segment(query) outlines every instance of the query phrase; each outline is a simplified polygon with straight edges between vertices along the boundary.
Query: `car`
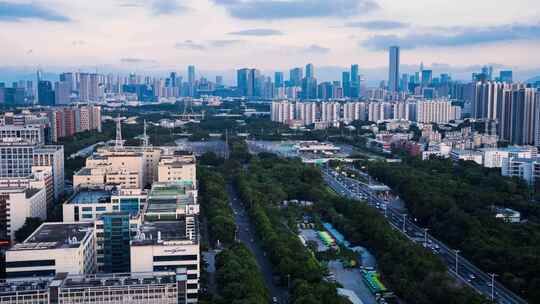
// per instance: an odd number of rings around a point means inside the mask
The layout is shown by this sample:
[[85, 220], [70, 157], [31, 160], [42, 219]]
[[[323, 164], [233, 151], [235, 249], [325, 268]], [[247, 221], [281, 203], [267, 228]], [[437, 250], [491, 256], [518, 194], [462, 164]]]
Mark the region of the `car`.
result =
[[278, 304], [279, 302], [277, 297], [272, 297], [272, 303], [274, 304]]

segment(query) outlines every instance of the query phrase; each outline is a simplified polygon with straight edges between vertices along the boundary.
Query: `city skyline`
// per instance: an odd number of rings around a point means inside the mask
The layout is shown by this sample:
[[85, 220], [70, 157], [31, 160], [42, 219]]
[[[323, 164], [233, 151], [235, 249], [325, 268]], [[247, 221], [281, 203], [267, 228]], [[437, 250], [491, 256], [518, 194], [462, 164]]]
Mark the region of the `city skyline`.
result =
[[[540, 4], [530, 0], [521, 0], [503, 11], [485, 11], [486, 1], [458, 4], [434, 3], [421, 0], [404, 3], [395, 3], [387, 0], [371, 1], [342, 0], [330, 6], [327, 2], [302, 0], [286, 1], [124, 1], [94, 2], [84, 5], [60, 0], [31, 2], [1, 1], [0, 19], [2, 40], [12, 47], [0, 49], [0, 78], [8, 78], [10, 74], [38, 67], [55, 72], [70, 70], [144, 72], [152, 74], [173, 70], [183, 71], [187, 65], [194, 64], [210, 74], [223, 74], [226, 80], [235, 77], [223, 72], [246, 67], [256, 67], [264, 72], [283, 71], [312, 62], [323, 76], [326, 70], [342, 69], [354, 63], [359, 64], [361, 74], [374, 81], [387, 80], [387, 47], [398, 44], [402, 50], [401, 63], [405, 72], [408, 66], [416, 66], [422, 61], [428, 66], [446, 66], [448, 70], [467, 70], [467, 74], [482, 65], [488, 64], [514, 70], [518, 79], [524, 80], [540, 75], [540, 59], [533, 55], [540, 50], [538, 16], [540, 12]], [[462, 9], [468, 7], [468, 17], [462, 17]], [[339, 78], [339, 72], [330, 76], [321, 78]], [[523, 54], [522, 49], [530, 50]]]

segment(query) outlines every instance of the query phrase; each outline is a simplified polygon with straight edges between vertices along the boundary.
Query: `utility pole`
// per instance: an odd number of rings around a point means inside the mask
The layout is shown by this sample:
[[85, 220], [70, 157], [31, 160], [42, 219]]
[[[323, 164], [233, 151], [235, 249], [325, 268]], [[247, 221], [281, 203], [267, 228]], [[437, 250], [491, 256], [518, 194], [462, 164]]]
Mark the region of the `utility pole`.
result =
[[427, 232], [429, 229], [427, 228], [422, 229], [424, 230], [424, 247], [427, 247], [427, 240], [428, 242], [427, 237]]
[[496, 274], [492, 273], [490, 274], [491, 278], [491, 300], [494, 301], [494, 287], [495, 279], [494, 281]]
[[457, 276], [459, 277], [458, 264], [459, 258], [459, 254], [460, 250], [456, 250], [458, 249], [454, 250], [455, 254], [455, 271]]
[[403, 229], [402, 227], [403, 233], [407, 234], [406, 233], [406, 219], [407, 215], [405, 214], [403, 214]]

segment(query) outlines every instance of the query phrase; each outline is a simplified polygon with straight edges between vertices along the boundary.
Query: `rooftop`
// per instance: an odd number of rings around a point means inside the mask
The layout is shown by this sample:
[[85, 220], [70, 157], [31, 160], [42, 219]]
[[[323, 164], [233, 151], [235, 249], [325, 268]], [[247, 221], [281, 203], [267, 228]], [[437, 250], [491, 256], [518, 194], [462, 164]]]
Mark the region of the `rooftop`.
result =
[[29, 237], [22, 243], [16, 244], [9, 251], [26, 250], [38, 250], [49, 249], [72, 248], [78, 248], [81, 242], [92, 234], [93, 227], [93, 223], [44, 223]]
[[149, 245], [154, 245], [159, 243], [162, 241], [176, 241], [187, 240], [186, 233], [186, 225], [185, 221], [178, 220], [176, 221], [168, 221], [150, 222], [146, 222], [142, 225], [141, 225], [137, 234], [132, 241], [132, 245], [136, 246]]
[[101, 189], [82, 189], [78, 191], [68, 200], [67, 204], [88, 204], [105, 203], [110, 202], [111, 197], [114, 191], [105, 190]]

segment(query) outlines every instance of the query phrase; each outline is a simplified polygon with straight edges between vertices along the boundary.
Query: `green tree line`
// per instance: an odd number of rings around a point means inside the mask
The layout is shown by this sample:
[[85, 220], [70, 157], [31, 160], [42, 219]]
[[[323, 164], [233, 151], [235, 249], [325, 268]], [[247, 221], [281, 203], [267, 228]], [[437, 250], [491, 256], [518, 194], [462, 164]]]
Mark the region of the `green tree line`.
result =
[[[424, 161], [412, 158], [405, 158], [402, 164], [392, 164], [377, 162], [367, 164], [370, 174], [391, 187], [403, 198], [410, 213], [423, 226], [429, 228], [432, 234], [454, 248], [460, 249], [463, 255], [471, 260], [485, 271], [499, 274], [499, 279], [508, 287], [528, 300], [532, 303], [540, 303], [540, 227], [540, 208], [538, 204], [529, 202], [529, 190], [524, 183], [516, 179], [501, 176], [498, 170], [484, 168], [478, 165], [468, 162], [455, 163], [449, 160], [435, 159]], [[494, 217], [492, 206], [512, 208], [521, 212], [526, 221], [518, 224], [507, 223]]]

